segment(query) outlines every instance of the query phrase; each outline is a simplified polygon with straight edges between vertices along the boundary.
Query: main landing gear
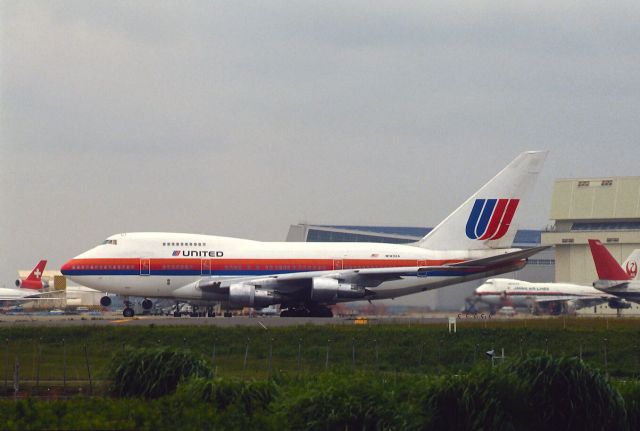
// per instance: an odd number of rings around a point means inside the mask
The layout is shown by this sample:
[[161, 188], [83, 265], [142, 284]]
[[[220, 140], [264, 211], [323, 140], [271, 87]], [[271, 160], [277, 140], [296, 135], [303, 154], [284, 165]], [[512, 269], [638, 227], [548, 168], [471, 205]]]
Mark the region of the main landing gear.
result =
[[[126, 318], [130, 318], [134, 317], [135, 313], [133, 306], [131, 302], [128, 297], [125, 297], [124, 302], [125, 307], [123, 311], [123, 316]], [[144, 314], [148, 314], [153, 307], [153, 302], [146, 298], [142, 302], [142, 306]], [[107, 306], [111, 304], [111, 300], [108, 296], [103, 296], [100, 301], [102, 306]]]
[[125, 298], [124, 303], [125, 307], [123, 311], [123, 316], [126, 318], [132, 318], [135, 314], [134, 310], [131, 303], [128, 298]]
[[280, 317], [313, 317], [332, 318], [333, 314], [331, 310], [327, 307], [323, 306], [314, 306], [310, 307], [299, 307], [289, 308], [280, 312]]

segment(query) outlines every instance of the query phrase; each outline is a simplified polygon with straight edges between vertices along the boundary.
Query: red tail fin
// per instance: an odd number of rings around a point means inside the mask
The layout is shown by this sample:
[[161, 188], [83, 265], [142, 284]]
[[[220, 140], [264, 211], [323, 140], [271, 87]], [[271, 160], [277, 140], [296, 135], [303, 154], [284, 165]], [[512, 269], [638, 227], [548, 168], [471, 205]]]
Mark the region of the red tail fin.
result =
[[25, 280], [41, 281], [41, 277], [47, 263], [47, 260], [41, 260]]
[[594, 262], [599, 279], [606, 280], [628, 280], [632, 278], [627, 274], [605, 246], [598, 240], [593, 240], [588, 240]]
[[45, 268], [47, 260], [41, 260], [36, 266], [26, 279], [22, 280], [16, 280], [16, 286], [21, 288], [38, 290], [43, 288], [44, 284], [42, 282], [41, 278]]

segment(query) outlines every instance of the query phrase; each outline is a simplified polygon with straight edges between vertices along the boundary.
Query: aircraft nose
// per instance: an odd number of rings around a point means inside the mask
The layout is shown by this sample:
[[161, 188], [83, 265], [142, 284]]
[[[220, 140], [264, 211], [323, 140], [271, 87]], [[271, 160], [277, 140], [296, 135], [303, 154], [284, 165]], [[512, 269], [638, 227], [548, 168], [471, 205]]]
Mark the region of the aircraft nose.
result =
[[70, 274], [73, 264], [73, 260], [75, 259], [72, 259], [68, 261], [61, 266], [60, 271], [62, 274], [66, 276]]

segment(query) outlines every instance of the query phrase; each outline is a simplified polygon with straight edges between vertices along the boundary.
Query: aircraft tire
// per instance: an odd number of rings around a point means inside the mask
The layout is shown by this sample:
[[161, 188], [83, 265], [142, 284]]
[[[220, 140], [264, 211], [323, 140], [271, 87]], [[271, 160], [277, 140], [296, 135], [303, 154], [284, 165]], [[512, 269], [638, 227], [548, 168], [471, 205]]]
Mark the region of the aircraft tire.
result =
[[231, 316], [232, 318], [232, 313], [229, 311], [225, 311], [224, 313], [224, 317], [230, 318]]
[[181, 313], [179, 311], [175, 311], [173, 314], [174, 317], [181, 317]]
[[133, 309], [129, 307], [128, 307], [123, 310], [123, 315], [125, 318], [129, 318], [133, 317], [135, 313]]

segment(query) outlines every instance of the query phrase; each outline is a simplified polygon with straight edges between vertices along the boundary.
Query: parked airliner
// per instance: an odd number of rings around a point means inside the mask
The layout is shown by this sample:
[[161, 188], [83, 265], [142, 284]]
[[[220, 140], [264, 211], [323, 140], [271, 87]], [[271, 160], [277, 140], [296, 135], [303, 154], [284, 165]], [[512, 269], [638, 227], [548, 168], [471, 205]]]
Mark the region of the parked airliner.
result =
[[[340, 302], [393, 298], [494, 275], [518, 270], [526, 264], [526, 258], [547, 247], [524, 249], [511, 248], [516, 229], [514, 220], [521, 202], [529, 193], [544, 163], [546, 152], [531, 151], [522, 153], [418, 242], [407, 245], [376, 243], [310, 243], [266, 242], [207, 235], [172, 233], [124, 233], [111, 236], [101, 244], [73, 258], [62, 266], [61, 272], [76, 283], [119, 295], [146, 297], [143, 306], [149, 308], [153, 305], [148, 298], [171, 298], [177, 301], [219, 301], [228, 308], [263, 307], [280, 303], [283, 309], [281, 316], [332, 316], [328, 306]], [[128, 305], [123, 312], [124, 317], [133, 317], [134, 310]]]
[[48, 287], [48, 284], [42, 280], [42, 275], [48, 260], [41, 260], [34, 268], [28, 276], [24, 279], [18, 278], [15, 282], [16, 288], [0, 288], [0, 301], [18, 301], [27, 298], [33, 299], [41, 295], [44, 288]]
[[507, 306], [518, 308], [526, 308], [536, 312], [547, 312], [554, 314], [565, 313], [582, 308], [595, 306], [607, 302], [611, 308], [629, 308], [629, 304], [613, 295], [608, 294], [596, 289], [592, 286], [585, 286], [567, 283], [535, 283], [513, 279], [495, 278], [488, 280], [475, 290], [474, 297], [471, 302], [475, 306], [478, 302], [487, 304], [491, 307], [492, 314], [502, 307]]
[[604, 245], [599, 240], [589, 239], [588, 241], [598, 276], [598, 280], [593, 283], [594, 287], [602, 291], [633, 302], [640, 303], [640, 281], [638, 271], [638, 264], [640, 260], [640, 250], [635, 250], [621, 266]]

